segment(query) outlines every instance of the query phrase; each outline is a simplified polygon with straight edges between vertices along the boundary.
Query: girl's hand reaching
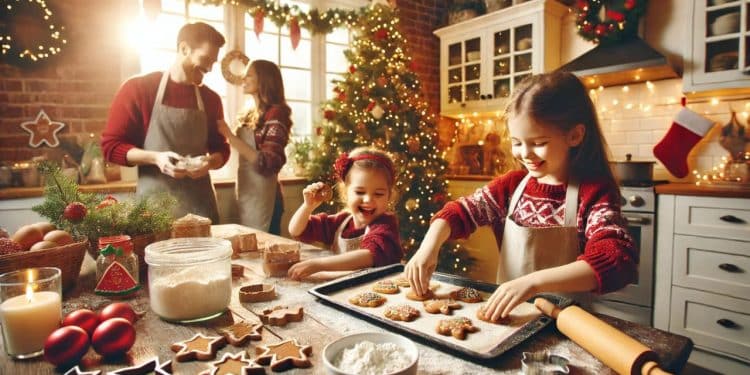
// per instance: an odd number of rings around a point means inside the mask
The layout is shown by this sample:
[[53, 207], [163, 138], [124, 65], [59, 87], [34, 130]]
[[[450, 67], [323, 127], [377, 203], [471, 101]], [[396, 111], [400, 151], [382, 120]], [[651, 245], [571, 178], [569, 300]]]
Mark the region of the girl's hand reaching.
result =
[[431, 276], [436, 268], [438, 251], [425, 251], [426, 249], [420, 248], [409, 261], [405, 267], [405, 275], [416, 294], [421, 296], [425, 294], [429, 291], [429, 283]]
[[506, 282], [500, 285], [488, 300], [485, 310], [485, 317], [492, 321], [497, 321], [508, 316], [513, 308], [537, 294], [537, 291], [534, 274], [532, 273], [520, 277]]
[[331, 199], [332, 192], [329, 186], [322, 182], [316, 182], [309, 185], [303, 189], [304, 204], [308, 206], [309, 208], [314, 209], [327, 200]]
[[304, 261], [292, 265], [288, 271], [288, 275], [291, 279], [295, 280], [299, 280], [305, 277], [320, 271], [321, 267], [316, 259], [312, 259]]

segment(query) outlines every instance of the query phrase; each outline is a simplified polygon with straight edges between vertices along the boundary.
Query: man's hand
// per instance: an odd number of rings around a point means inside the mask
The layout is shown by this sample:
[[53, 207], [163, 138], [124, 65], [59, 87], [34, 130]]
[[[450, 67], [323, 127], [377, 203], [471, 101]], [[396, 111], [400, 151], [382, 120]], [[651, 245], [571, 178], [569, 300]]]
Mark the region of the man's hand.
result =
[[206, 176], [209, 172], [210, 168], [210, 164], [208, 159], [204, 157], [200, 160], [199, 164], [195, 165], [191, 165], [191, 168], [187, 170], [187, 175], [193, 179], [197, 179]]
[[174, 152], [170, 151], [166, 151], [162, 152], [155, 152], [154, 163], [159, 169], [163, 174], [173, 177], [173, 178], [180, 179], [186, 176], [187, 171], [182, 168], [178, 168], [175, 164], [176, 161], [181, 159], [180, 155]]

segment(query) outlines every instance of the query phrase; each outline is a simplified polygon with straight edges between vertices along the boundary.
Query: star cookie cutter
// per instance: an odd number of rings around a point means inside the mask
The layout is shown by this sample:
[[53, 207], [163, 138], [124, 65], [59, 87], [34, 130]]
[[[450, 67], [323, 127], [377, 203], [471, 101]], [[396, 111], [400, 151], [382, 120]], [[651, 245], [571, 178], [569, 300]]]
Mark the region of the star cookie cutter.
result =
[[560, 355], [552, 354], [548, 351], [541, 351], [537, 352], [523, 352], [521, 361], [522, 365], [522, 373], [528, 375], [559, 374], [569, 374], [569, 359]]
[[275, 290], [275, 286], [271, 284], [253, 284], [247, 285], [241, 287], [239, 291], [239, 298], [241, 302], [261, 302], [273, 300], [276, 296]]

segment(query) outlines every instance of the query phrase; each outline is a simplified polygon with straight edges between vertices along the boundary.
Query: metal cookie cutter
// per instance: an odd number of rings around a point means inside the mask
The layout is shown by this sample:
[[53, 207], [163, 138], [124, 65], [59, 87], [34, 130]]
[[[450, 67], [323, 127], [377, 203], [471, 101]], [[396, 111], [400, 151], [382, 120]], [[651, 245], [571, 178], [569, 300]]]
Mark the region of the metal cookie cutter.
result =
[[564, 374], [569, 374], [568, 359], [560, 355], [552, 354], [548, 351], [542, 351], [538, 352], [523, 352], [521, 361], [522, 365], [522, 373], [528, 375]]

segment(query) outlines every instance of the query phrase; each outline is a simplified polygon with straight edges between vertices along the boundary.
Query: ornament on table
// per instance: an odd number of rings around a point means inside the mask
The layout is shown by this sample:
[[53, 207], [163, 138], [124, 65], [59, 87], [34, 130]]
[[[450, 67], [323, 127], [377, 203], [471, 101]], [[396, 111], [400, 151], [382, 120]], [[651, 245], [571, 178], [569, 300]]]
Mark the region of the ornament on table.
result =
[[708, 119], [697, 113], [685, 107], [683, 107], [676, 115], [667, 133], [662, 139], [653, 149], [654, 156], [660, 161], [672, 175], [681, 178], [687, 176], [688, 172], [687, 157], [692, 148], [703, 138], [714, 125], [713, 121]]
[[290, 28], [290, 38], [293, 50], [296, 50], [301, 38], [301, 32], [299, 24], [297, 17], [292, 17], [290, 21], [289, 30]]
[[105, 357], [109, 357], [127, 352], [131, 348], [135, 341], [136, 333], [135, 329], [129, 321], [123, 318], [111, 318], [99, 324], [92, 335], [91, 344], [96, 352]]
[[51, 120], [44, 110], [40, 110], [35, 120], [21, 123], [20, 126], [31, 135], [29, 141], [29, 145], [36, 148], [40, 146], [44, 143], [51, 147], [57, 147], [59, 144], [59, 140], [57, 134], [65, 125], [64, 123]]
[[64, 208], [63, 215], [64, 218], [73, 223], [77, 223], [81, 222], [87, 213], [87, 208], [83, 203], [79, 202], [71, 202]]
[[99, 316], [91, 310], [87, 309], [80, 309], [72, 312], [67, 315], [63, 320], [62, 325], [65, 326], [74, 326], [84, 329], [90, 338], [92, 336], [94, 331], [100, 322]]
[[263, 10], [259, 8], [255, 13], [253, 17], [254, 21], [254, 31], [256, 35], [256, 37], [259, 41], [259, 36], [263, 31], [265, 14]]
[[85, 330], [77, 326], [66, 326], [57, 329], [50, 334], [45, 341], [44, 350], [44, 356], [45, 360], [57, 366], [77, 364], [88, 350], [90, 344], [89, 337]]

